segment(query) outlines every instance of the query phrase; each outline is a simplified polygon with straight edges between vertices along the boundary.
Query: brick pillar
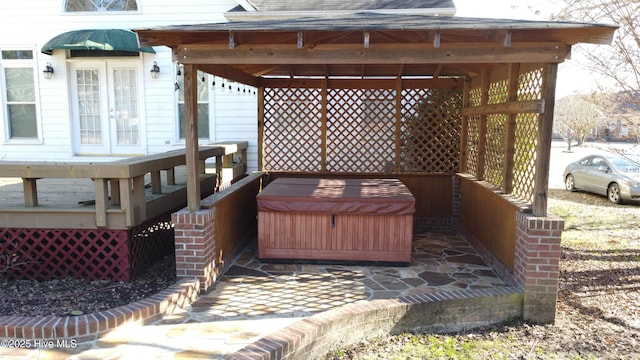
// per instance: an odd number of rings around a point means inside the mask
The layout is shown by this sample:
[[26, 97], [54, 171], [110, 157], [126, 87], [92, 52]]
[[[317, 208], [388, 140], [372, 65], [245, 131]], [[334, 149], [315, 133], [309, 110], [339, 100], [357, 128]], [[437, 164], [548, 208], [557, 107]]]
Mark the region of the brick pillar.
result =
[[555, 319], [556, 302], [558, 293], [559, 265], [561, 254], [561, 236], [564, 225], [564, 220], [558, 218], [540, 217], [535, 217], [530, 214], [518, 213], [517, 218], [516, 250], [514, 268], [515, 281], [524, 289], [523, 306], [523, 319], [540, 323], [552, 323]]
[[176, 272], [177, 278], [199, 278], [201, 286], [200, 292], [206, 292], [211, 289], [216, 280], [215, 235], [215, 208], [211, 209], [205, 209], [194, 212], [190, 212], [186, 208], [172, 214], [172, 220], [175, 225], [175, 242]]

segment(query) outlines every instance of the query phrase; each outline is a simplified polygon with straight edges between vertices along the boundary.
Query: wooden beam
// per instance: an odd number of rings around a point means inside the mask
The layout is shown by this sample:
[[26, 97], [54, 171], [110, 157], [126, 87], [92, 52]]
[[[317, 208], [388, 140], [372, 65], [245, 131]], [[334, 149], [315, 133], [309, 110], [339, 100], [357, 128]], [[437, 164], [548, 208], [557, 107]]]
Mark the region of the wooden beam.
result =
[[[516, 113], [510, 113], [507, 115], [506, 134], [506, 138], [504, 151], [505, 155], [505, 161], [503, 173], [503, 182], [502, 187], [505, 193], [510, 194], [513, 190], [514, 169], [515, 163], [515, 152], [516, 130]], [[509, 70], [508, 91], [508, 101], [513, 102], [517, 101], [517, 96], [519, 84], [519, 70], [520, 68], [518, 64], [510, 64]]]
[[558, 63], [563, 61], [570, 52], [570, 46], [563, 43], [514, 43], [509, 47], [500, 46], [494, 43], [476, 43], [472, 44], [441, 44], [438, 49], [422, 44], [370, 44], [369, 49], [341, 44], [321, 45], [299, 49], [294, 45], [275, 45], [237, 46], [233, 49], [216, 45], [182, 45], [175, 51], [175, 56], [183, 64], [361, 64], [383, 64], [394, 63], [417, 64], [433, 63], [440, 64], [463, 63], [528, 63], [532, 62], [545, 63]]
[[135, 218], [135, 211], [132, 196], [133, 191], [132, 187], [131, 178], [119, 178], [120, 200], [120, 207], [125, 213], [125, 223], [126, 227], [131, 227], [136, 225]]
[[161, 174], [160, 170], [155, 170], [157, 171], [152, 171], [150, 175], [151, 181], [152, 194], [161, 194], [162, 192], [161, 178]]
[[22, 178], [24, 199], [25, 207], [38, 207], [37, 183], [37, 178]]
[[542, 98], [537, 100], [519, 101], [512, 101], [505, 103], [484, 105], [466, 108], [462, 110], [462, 114], [466, 116], [477, 115], [500, 114], [536, 113], [543, 113], [545, 110], [545, 102]]
[[134, 224], [139, 224], [145, 219], [147, 219], [146, 209], [147, 209], [145, 189], [145, 181], [144, 176], [137, 176], [132, 179], [133, 188], [132, 201], [134, 213], [133, 214]]
[[[476, 170], [476, 178], [479, 180], [484, 180], [486, 154], [487, 128], [487, 115], [482, 113], [479, 126], [478, 152]], [[481, 104], [485, 105], [488, 103], [491, 74], [489, 71], [485, 71], [482, 76], [481, 97]]]
[[545, 109], [544, 113], [540, 115], [538, 126], [538, 151], [536, 160], [536, 164], [533, 205], [532, 208], [534, 216], [547, 217], [548, 186], [551, 145], [553, 127], [553, 116], [555, 104], [555, 92], [558, 64], [549, 63], [544, 65], [542, 76], [542, 96], [545, 101]]
[[115, 206], [119, 206], [120, 204], [120, 184], [118, 179], [112, 179], [108, 182], [110, 182], [110, 189], [111, 199], [110, 201], [111, 205]]
[[[380, 89], [384, 88], [389, 89], [396, 89], [396, 79], [328, 79], [328, 88], [335, 89]], [[402, 79], [404, 89], [419, 89], [428, 88], [451, 89], [457, 89], [463, 86], [463, 78], [440, 78], [438, 79], [426, 78], [424, 79]], [[303, 79], [298, 78], [294, 79], [260, 79], [260, 85], [268, 88], [322, 88], [322, 83], [325, 79]]]
[[100, 178], [98, 179], [94, 179], [95, 199], [95, 217], [96, 227], [101, 228], [107, 227], [107, 210], [109, 206], [108, 183], [107, 179]]
[[433, 72], [433, 76], [434, 78], [438, 78], [439, 77], [442, 70], [443, 66], [442, 64], [437, 64], [436, 67], [435, 71]]
[[184, 64], [184, 120], [186, 149], [185, 156], [187, 183], [187, 206], [190, 212], [194, 212], [200, 210], [200, 200], [201, 194], [200, 187], [199, 166], [198, 123], [198, 112], [197, 67], [191, 64]]
[[401, 157], [402, 153], [401, 149], [402, 145], [402, 120], [403, 116], [402, 105], [402, 99], [403, 83], [400, 75], [396, 80], [395, 112], [395, 145], [396, 149], [395, 153], [394, 166], [392, 169], [385, 169], [385, 172], [389, 172], [392, 170], [397, 173], [401, 172]]
[[257, 87], [257, 102], [258, 112], [257, 117], [258, 139], [257, 153], [258, 151], [258, 162], [257, 167], [258, 171], [264, 171], [264, 133], [265, 101], [264, 90], [266, 89], [262, 86]]
[[464, 110], [469, 106], [470, 100], [470, 96], [469, 94], [471, 86], [471, 79], [469, 78], [464, 81], [462, 105], [463, 109], [462, 114], [462, 123], [460, 141], [460, 157], [459, 170], [462, 174], [468, 172], [467, 163], [468, 139], [468, 116], [464, 116]]
[[254, 87], [258, 87], [258, 78], [235, 68], [231, 66], [225, 65], [215, 65], [207, 64], [205, 65], [199, 65], [198, 69], [207, 73], [221, 77], [230, 80]]
[[323, 173], [327, 172], [327, 145], [328, 123], [328, 79], [323, 79], [321, 83], [321, 172]]

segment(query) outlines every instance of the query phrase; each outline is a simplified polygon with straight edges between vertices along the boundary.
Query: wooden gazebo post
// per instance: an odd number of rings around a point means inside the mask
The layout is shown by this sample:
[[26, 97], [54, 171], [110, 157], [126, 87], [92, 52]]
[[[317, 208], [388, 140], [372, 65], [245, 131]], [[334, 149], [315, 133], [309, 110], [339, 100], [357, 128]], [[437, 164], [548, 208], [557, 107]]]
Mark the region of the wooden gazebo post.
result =
[[198, 132], [198, 123], [197, 119], [198, 115], [197, 94], [197, 70], [196, 65], [184, 64], [184, 109], [184, 120], [186, 149], [185, 153], [187, 184], [187, 207], [190, 212], [194, 212], [200, 210], [200, 202], [201, 194], [199, 172], [199, 155]]
[[546, 63], [543, 68], [542, 81], [542, 98], [544, 101], [544, 111], [540, 116], [538, 128], [538, 156], [536, 160], [536, 167], [534, 189], [534, 197], [532, 207], [533, 215], [540, 217], [547, 217], [548, 186], [551, 144], [553, 128], [553, 116], [555, 104], [555, 92], [558, 64], [556, 63]]

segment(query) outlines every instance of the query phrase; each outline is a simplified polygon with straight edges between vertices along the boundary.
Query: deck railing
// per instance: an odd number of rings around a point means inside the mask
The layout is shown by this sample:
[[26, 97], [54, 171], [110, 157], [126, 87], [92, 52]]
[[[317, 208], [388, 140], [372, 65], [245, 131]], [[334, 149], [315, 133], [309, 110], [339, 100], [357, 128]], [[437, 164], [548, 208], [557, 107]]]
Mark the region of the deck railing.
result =
[[[182, 149], [140, 157], [108, 162], [0, 162], [0, 177], [13, 178], [22, 178], [23, 204], [0, 204], [0, 227], [29, 228], [123, 229], [128, 229], [137, 226], [146, 220], [175, 209], [183, 207], [186, 202], [186, 184], [176, 183], [176, 170], [185, 164], [185, 151]], [[207, 196], [246, 173], [247, 153], [247, 142], [225, 142], [220, 144], [202, 145], [199, 150], [202, 196]], [[93, 183], [94, 200], [82, 206], [66, 203], [61, 198], [59, 204], [49, 203], [43, 206], [39, 204], [38, 183], [40, 179], [90, 179]], [[215, 172], [206, 172], [205, 161], [215, 157]]]

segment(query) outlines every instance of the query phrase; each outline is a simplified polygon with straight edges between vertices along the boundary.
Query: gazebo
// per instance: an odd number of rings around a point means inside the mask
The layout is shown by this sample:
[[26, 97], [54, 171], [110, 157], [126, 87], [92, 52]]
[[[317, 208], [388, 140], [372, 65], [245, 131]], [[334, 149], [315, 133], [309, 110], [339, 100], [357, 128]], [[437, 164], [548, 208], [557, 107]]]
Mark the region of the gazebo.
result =
[[[188, 208], [175, 215], [177, 250], [188, 250], [191, 243], [214, 247], [215, 236], [202, 232], [197, 240], [184, 229], [205, 229], [209, 208], [202, 207], [198, 177], [197, 70], [257, 88], [258, 167], [267, 180], [283, 176], [339, 178], [399, 178], [416, 198], [415, 223], [431, 228], [454, 227], [470, 241], [503, 278], [523, 289], [523, 318], [536, 321], [554, 320], [563, 221], [547, 214], [547, 190], [555, 92], [558, 64], [571, 56], [571, 46], [578, 43], [609, 44], [617, 27], [597, 24], [384, 14], [369, 12], [333, 17], [248, 21], [136, 29], [141, 46], [170, 46], [175, 60], [184, 65], [188, 195]], [[200, 276], [204, 291], [215, 282], [216, 255], [205, 255], [177, 265], [179, 276]]]

